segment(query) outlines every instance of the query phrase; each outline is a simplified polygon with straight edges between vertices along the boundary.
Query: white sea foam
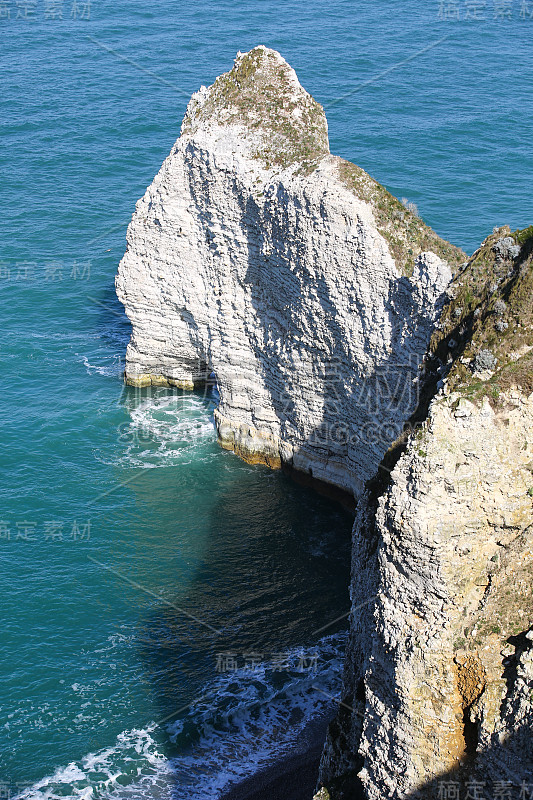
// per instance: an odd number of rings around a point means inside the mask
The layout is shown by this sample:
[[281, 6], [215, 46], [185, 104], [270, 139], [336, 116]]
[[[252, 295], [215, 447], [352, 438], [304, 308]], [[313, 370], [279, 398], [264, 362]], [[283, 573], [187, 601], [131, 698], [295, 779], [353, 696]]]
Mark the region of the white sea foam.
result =
[[109, 652], [125, 645], [130, 644], [134, 641], [133, 635], [128, 635], [120, 633], [113, 633], [107, 637], [106, 641], [109, 645], [104, 647], [94, 650], [94, 654], [99, 654]]
[[214, 439], [214, 426], [212, 414], [214, 403], [208, 399], [203, 399], [193, 395], [165, 394], [158, 396], [157, 394], [130, 406], [129, 411], [131, 422], [121, 434], [126, 446], [120, 463], [136, 467], [149, 467], [168, 466], [202, 460], [198, 451], [204, 444]]
[[[220, 674], [203, 688], [200, 699], [193, 703], [187, 715], [163, 727], [155, 723], [121, 733], [113, 746], [87, 755], [78, 763], [72, 763], [17, 795], [19, 800], [53, 800], [66, 797], [87, 800], [139, 800], [148, 796], [168, 800], [186, 795], [191, 800], [215, 799], [232, 784], [245, 778], [297, 747], [307, 723], [335, 705], [326, 698], [339, 693], [345, 635], [326, 636], [316, 647], [296, 648], [285, 653], [289, 666], [284, 672], [275, 672], [267, 660], [250, 670], [241, 669]], [[312, 663], [314, 654], [318, 655], [317, 670], [299, 670], [301, 663]], [[169, 746], [176, 752], [170, 758], [162, 752], [163, 745], [168, 753]]]
[[107, 363], [99, 365], [97, 364], [91, 364], [87, 356], [83, 355], [81, 358], [86, 370], [89, 375], [97, 374], [102, 376], [115, 377], [121, 376], [124, 370], [124, 364], [120, 357], [116, 356], [106, 358]]

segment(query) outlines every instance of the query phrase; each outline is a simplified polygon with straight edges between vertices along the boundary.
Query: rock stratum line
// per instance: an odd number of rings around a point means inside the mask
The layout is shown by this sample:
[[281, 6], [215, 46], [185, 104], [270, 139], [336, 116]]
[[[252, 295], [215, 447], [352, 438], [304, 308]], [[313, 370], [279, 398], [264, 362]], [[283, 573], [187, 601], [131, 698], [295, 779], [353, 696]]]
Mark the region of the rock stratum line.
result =
[[359, 502], [353, 532], [350, 635], [344, 671], [343, 706], [330, 728], [321, 766], [321, 799], [350, 800], [359, 788], [367, 798], [420, 798], [498, 800], [524, 797], [533, 786], [533, 227], [511, 234], [509, 228], [495, 229], [447, 288], [451, 300], [443, 310], [428, 349], [428, 395], [415, 416], [416, 424], [407, 439], [390, 451]]

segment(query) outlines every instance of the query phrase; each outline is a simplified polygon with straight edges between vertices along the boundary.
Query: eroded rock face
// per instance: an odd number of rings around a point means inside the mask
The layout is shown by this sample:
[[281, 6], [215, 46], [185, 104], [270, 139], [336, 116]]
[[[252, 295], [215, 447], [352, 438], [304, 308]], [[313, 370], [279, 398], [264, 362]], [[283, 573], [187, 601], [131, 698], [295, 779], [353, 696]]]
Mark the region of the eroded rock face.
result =
[[345, 702], [355, 710], [344, 713], [330, 733], [322, 764], [321, 779], [339, 799], [361, 779], [367, 798], [448, 796], [444, 784], [462, 782], [462, 798], [470, 781], [484, 782], [486, 798], [494, 797], [494, 787], [510, 781], [516, 794], [533, 769], [533, 650], [529, 627], [533, 608], [532, 585], [533, 511], [531, 489], [533, 398], [515, 390], [500, 398], [500, 409], [494, 409], [486, 398], [478, 405], [455, 393], [436, 396], [426, 424], [411, 440], [392, 473], [390, 485], [378, 500], [367, 494], [360, 505], [354, 535], [351, 636], [345, 677]]
[[[417, 423], [405, 442], [389, 451], [359, 504], [353, 535], [350, 635], [345, 666], [343, 704], [329, 731], [321, 767], [321, 779], [331, 800], [350, 800], [361, 795], [369, 797], [500, 800], [529, 794], [533, 770], [533, 370], [533, 227], [514, 233], [507, 226], [493, 230], [447, 289], [451, 300], [443, 310], [428, 351], [428, 393], [411, 422]], [[476, 367], [479, 356], [491, 356], [492, 369], [481, 373]]]
[[[278, 466], [284, 462], [358, 495], [417, 404], [419, 369], [451, 275], [447, 264], [463, 258], [359, 168], [329, 154], [325, 115], [278, 53], [261, 47], [237, 58], [234, 69], [192, 97], [178, 141], [138, 206], [128, 230], [128, 249], [119, 267], [116, 290], [133, 324], [125, 377], [133, 385], [163, 384], [192, 389], [214, 371], [221, 395], [216, 420], [220, 442], [248, 460]], [[439, 376], [455, 361], [455, 381], [468, 375], [484, 347], [496, 348], [499, 384], [483, 386], [485, 394], [504, 389], [496, 409], [486, 398], [474, 402], [442, 385], [420, 434], [412, 435], [383, 492], [369, 486], [359, 502], [353, 536], [352, 608], [342, 707], [330, 730], [321, 768], [322, 797], [351, 798], [359, 786], [369, 798], [444, 797], [440, 781], [511, 781], [515, 787], [531, 773], [533, 653], [531, 649], [531, 548], [533, 483], [530, 302], [533, 271], [513, 262], [524, 251], [533, 252], [533, 238], [492, 251], [496, 235], [460, 275], [439, 325]], [[475, 308], [476, 291], [484, 301]]]
[[462, 253], [443, 241], [359, 168], [330, 155], [324, 111], [300, 85], [294, 72], [277, 52], [259, 47], [247, 54], [239, 54], [232, 70], [191, 97], [180, 136], [144, 197], [139, 201], [128, 231], [128, 248], [119, 268], [116, 289], [134, 328], [127, 353], [126, 380], [133, 385], [164, 384], [187, 388], [200, 384], [214, 371], [220, 394], [220, 404], [215, 415], [220, 443], [250, 461], [277, 466], [284, 463], [357, 494], [416, 405], [420, 365], [451, 274], [447, 262], [460, 260]]

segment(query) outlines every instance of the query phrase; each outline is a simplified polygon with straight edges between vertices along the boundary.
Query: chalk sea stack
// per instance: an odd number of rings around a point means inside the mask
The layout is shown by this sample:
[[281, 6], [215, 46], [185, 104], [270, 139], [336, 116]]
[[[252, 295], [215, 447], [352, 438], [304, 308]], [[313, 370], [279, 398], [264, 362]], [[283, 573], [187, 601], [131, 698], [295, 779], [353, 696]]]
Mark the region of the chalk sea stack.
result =
[[237, 56], [233, 69], [192, 95], [178, 141], [138, 205], [127, 233], [128, 248], [118, 270], [117, 292], [132, 323], [132, 337], [127, 352], [126, 381], [136, 385], [160, 384], [192, 389], [214, 372], [221, 398], [215, 417], [220, 443], [251, 462], [290, 466], [358, 495], [417, 403], [422, 360], [451, 275], [449, 267], [465, 259], [463, 252], [444, 241], [360, 168], [329, 153], [326, 117], [321, 106], [302, 88], [293, 69], [273, 50], [261, 47]]

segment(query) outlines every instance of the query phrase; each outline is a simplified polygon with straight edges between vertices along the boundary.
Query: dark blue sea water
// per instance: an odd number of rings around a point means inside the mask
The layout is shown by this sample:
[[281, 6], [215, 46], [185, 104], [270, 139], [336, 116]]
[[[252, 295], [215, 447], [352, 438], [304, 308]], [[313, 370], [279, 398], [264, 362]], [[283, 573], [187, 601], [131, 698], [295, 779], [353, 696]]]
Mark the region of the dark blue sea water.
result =
[[375, 2], [264, 0], [178, 2], [137, 0], [70, 2], [0, 0], [1, 250], [2, 335], [0, 340], [1, 406], [0, 562], [2, 617], [0, 640], [0, 796], [108, 798], [185, 795], [194, 800], [214, 798], [227, 782], [249, 774], [294, 744], [302, 728], [339, 690], [344, 623], [326, 626], [347, 610], [350, 515], [340, 507], [278, 473], [247, 465], [217, 447], [211, 417], [217, 396], [123, 388], [121, 377], [129, 325], [114, 295], [113, 280], [133, 208], [175, 141], [189, 94], [230, 67], [236, 52], [263, 43], [279, 50], [296, 69], [302, 83], [327, 109], [332, 151], [358, 163], [396, 194], [418, 204], [420, 214], [442, 235], [471, 252], [494, 225], [526, 226], [531, 223], [533, 2]]

